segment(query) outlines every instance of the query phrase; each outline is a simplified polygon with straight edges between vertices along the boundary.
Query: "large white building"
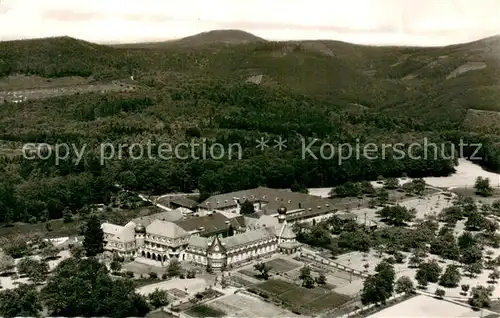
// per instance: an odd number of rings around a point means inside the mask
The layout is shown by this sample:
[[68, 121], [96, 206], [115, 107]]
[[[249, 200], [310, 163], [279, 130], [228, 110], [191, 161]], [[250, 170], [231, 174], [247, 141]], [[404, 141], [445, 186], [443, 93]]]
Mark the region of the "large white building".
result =
[[102, 223], [105, 241], [105, 250], [126, 257], [143, 257], [155, 260], [165, 264], [171, 259], [190, 262], [217, 270], [238, 265], [254, 258], [280, 252], [287, 253], [293, 253], [300, 247], [295, 239], [295, 235], [287, 221], [287, 210], [285, 206], [280, 206], [276, 212], [276, 216], [264, 215], [259, 218], [248, 218], [242, 217], [228, 218], [219, 213], [211, 213], [207, 216], [188, 219], [167, 220], [168, 212], [163, 213], [143, 218], [134, 219], [124, 226], [120, 226], [108, 223]]

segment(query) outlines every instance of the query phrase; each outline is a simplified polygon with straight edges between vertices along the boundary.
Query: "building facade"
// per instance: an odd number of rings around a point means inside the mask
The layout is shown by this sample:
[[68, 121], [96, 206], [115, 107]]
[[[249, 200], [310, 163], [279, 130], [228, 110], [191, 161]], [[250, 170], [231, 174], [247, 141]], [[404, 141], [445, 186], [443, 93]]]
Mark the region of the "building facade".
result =
[[[215, 271], [220, 271], [228, 267], [234, 267], [254, 259], [271, 255], [278, 252], [289, 253], [296, 252], [300, 246], [295, 239], [295, 235], [286, 220], [287, 207], [282, 206], [277, 210], [278, 218], [270, 217], [262, 222], [249, 227], [241, 226], [241, 217], [238, 223], [234, 220], [225, 221], [228, 227], [235, 223], [240, 224], [231, 235], [224, 237], [216, 231], [207, 233], [216, 233], [211, 236], [201, 236], [200, 233], [204, 233], [203, 229], [196, 231], [189, 230], [195, 225], [181, 221], [177, 223], [156, 219], [146, 226], [130, 222], [123, 227], [108, 223], [101, 224], [105, 234], [106, 250], [124, 257], [142, 257], [157, 261], [164, 265], [174, 258], [180, 261], [185, 261], [209, 268]], [[208, 227], [209, 221], [220, 222], [220, 218], [209, 216], [201, 221]]]

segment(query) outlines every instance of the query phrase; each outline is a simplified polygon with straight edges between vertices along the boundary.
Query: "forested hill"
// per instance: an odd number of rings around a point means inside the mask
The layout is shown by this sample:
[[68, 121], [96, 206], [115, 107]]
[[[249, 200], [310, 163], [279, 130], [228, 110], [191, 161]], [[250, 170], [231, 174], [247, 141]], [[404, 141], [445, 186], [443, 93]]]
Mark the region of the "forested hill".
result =
[[[295, 187], [332, 186], [350, 180], [361, 180], [406, 174], [412, 176], [445, 175], [453, 171], [453, 163], [445, 158], [396, 160], [391, 155], [375, 160], [365, 158], [346, 160], [339, 165], [336, 157], [325, 160], [301, 157], [301, 141], [316, 138], [334, 144], [400, 143], [421, 142], [426, 137], [435, 142], [450, 141], [458, 144], [461, 140], [484, 143], [481, 164], [492, 170], [499, 170], [498, 127], [488, 124], [498, 116], [500, 91], [500, 37], [494, 37], [470, 43], [438, 48], [372, 47], [333, 41], [308, 41], [270, 42], [241, 31], [227, 30], [209, 32], [178, 41], [114, 46], [99, 45], [66, 37], [5, 42], [0, 42], [0, 88], [4, 90], [22, 90], [42, 85], [71, 85], [75, 82], [99, 85], [117, 81], [136, 84], [137, 90], [124, 92], [83, 93], [11, 103], [0, 104], [0, 138], [4, 163], [0, 167], [0, 211], [4, 221], [52, 218], [60, 217], [65, 206], [75, 211], [87, 204], [109, 201], [112, 183], [119, 182], [130, 188], [155, 194], [199, 189], [205, 196], [213, 192], [234, 190], [262, 185], [281, 188]], [[89, 151], [101, 143], [179, 143], [193, 138], [226, 144], [239, 142], [243, 147], [243, 159], [197, 160], [159, 160], [123, 158], [100, 166], [98, 151]], [[78, 164], [67, 160], [56, 166], [53, 161], [22, 160], [14, 154], [26, 142], [88, 144], [85, 159]], [[271, 140], [280, 136], [287, 140], [287, 148], [281, 151], [269, 149], [263, 152], [256, 148], [255, 140], [263, 136]], [[312, 147], [316, 154], [321, 149]]]

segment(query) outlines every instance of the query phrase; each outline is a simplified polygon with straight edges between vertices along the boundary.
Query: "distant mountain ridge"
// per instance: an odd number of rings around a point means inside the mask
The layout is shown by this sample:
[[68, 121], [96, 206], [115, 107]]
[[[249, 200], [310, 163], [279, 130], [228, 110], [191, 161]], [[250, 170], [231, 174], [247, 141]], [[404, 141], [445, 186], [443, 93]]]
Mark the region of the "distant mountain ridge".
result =
[[459, 122], [463, 120], [468, 109], [500, 111], [500, 105], [496, 102], [500, 97], [500, 36], [495, 36], [469, 43], [440, 47], [385, 47], [360, 45], [337, 41], [322, 40], [312, 41], [268, 41], [247, 32], [239, 30], [215, 30], [172, 41], [123, 45], [101, 45], [66, 37], [0, 42], [0, 77], [13, 74], [31, 74], [46, 77], [78, 76], [99, 79], [123, 79], [135, 74], [138, 80], [154, 82], [164, 86], [178, 85], [186, 80], [195, 81], [220, 81], [230, 83], [244, 83], [250, 78], [259, 77], [258, 85], [270, 89], [284, 89], [297, 94], [326, 98], [345, 110], [365, 108], [387, 113], [394, 116], [409, 116], [416, 120], [436, 122], [448, 121]]
[[118, 47], [153, 47], [151, 48], [166, 46], [198, 46], [216, 44], [224, 44], [233, 45], [258, 42], [266, 42], [266, 40], [245, 31], [232, 29], [228, 29], [226, 30], [214, 30], [200, 33], [179, 39], [165, 41], [138, 43], [125, 43], [112, 45]]

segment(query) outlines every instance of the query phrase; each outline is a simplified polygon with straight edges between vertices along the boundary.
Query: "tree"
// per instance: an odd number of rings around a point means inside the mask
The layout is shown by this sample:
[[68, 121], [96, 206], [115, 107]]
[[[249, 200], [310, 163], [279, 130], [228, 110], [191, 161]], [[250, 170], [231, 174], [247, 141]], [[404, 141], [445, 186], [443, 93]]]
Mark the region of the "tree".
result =
[[480, 263], [472, 263], [465, 266], [465, 272], [466, 270], [469, 274], [469, 277], [473, 278], [475, 275], [476, 274], [480, 274], [482, 271], [482, 264]]
[[396, 293], [402, 293], [411, 294], [415, 292], [415, 288], [413, 282], [410, 277], [406, 276], [401, 276], [396, 282], [396, 287], [395, 289]]
[[45, 247], [41, 252], [41, 256], [46, 260], [52, 260], [57, 258], [58, 256], [59, 251], [53, 244], [49, 244], [49, 246]]
[[234, 235], [234, 229], [231, 223], [228, 228], [227, 235], [229, 237]]
[[303, 278], [303, 282], [302, 286], [309, 289], [314, 287], [315, 280], [310, 276]]
[[437, 283], [442, 269], [441, 268], [436, 261], [429, 261], [431, 262], [427, 262], [420, 264], [419, 268], [416, 273], [415, 279], [416, 279], [420, 286], [426, 286], [428, 282], [435, 283]]
[[482, 229], [483, 229], [486, 224], [485, 218], [478, 212], [474, 212], [469, 215], [469, 216], [465, 224], [466, 229], [472, 231], [478, 231]]
[[496, 283], [496, 282], [500, 277], [500, 272], [496, 269], [495, 269], [489, 274], [488, 278], [495, 283]]
[[385, 261], [380, 262], [375, 268], [376, 274], [380, 279], [380, 282], [384, 285], [384, 289], [389, 298], [391, 294], [392, 295], [394, 289], [395, 275], [395, 271], [393, 265]]
[[397, 189], [399, 187], [399, 183], [398, 179], [394, 178], [389, 178], [384, 181], [384, 188], [389, 189]]
[[442, 299], [445, 295], [445, 290], [437, 288], [435, 292], [435, 294], [438, 298]]
[[427, 287], [428, 283], [429, 282], [427, 277], [424, 273], [418, 272], [417, 271], [415, 278], [417, 281], [420, 287], [425, 289]]
[[410, 268], [414, 268], [419, 266], [422, 262], [422, 259], [417, 255], [413, 255], [409, 258], [409, 262], [408, 264]]
[[310, 267], [306, 265], [307, 266], [303, 266], [300, 270], [300, 272], [299, 279], [305, 280], [304, 279], [311, 277], [311, 271]]
[[389, 201], [389, 195], [388, 191], [384, 188], [377, 190], [377, 199], [379, 204], [384, 205]]
[[66, 223], [71, 223], [73, 221], [72, 217], [72, 213], [69, 209], [68, 207], [65, 207], [63, 211], [63, 222]]
[[186, 278], [191, 279], [196, 277], [196, 271], [194, 270], [188, 270], [186, 276]]
[[461, 262], [464, 264], [468, 265], [476, 263], [481, 263], [482, 261], [482, 252], [480, 247], [478, 246], [472, 246], [474, 247], [469, 247], [463, 250], [462, 249]]
[[15, 266], [15, 262], [13, 257], [5, 253], [0, 250], [0, 273], [13, 269]]
[[360, 186], [363, 194], [371, 195], [376, 193], [376, 191], [371, 182], [367, 181], [363, 181]]
[[348, 182], [344, 184], [339, 186], [337, 186], [334, 190], [333, 188], [331, 194], [332, 194], [338, 197], [356, 197], [362, 194], [362, 189], [360, 185], [360, 184], [352, 182]]
[[476, 242], [476, 241], [472, 233], [468, 231], [464, 231], [458, 238], [458, 245], [462, 250], [475, 246]]
[[258, 263], [254, 265], [254, 269], [260, 273], [259, 277], [265, 280], [268, 280], [269, 276], [269, 272], [271, 269], [271, 267], [264, 263]]
[[387, 206], [377, 212], [380, 217], [384, 219], [388, 223], [392, 225], [399, 226], [403, 226], [407, 222], [412, 221], [415, 216], [416, 212], [414, 209], [410, 209], [410, 210], [405, 207], [400, 205], [394, 206]]
[[6, 244], [3, 246], [4, 252], [14, 258], [19, 258], [24, 256], [28, 254], [29, 250], [29, 247], [25, 239], [20, 238], [16, 238], [16, 239], [10, 241]]
[[251, 203], [247, 198], [241, 205], [240, 210], [240, 214], [245, 215], [251, 214], [255, 213], [255, 209], [253, 203]]
[[439, 280], [439, 285], [444, 286], [442, 287], [452, 288], [457, 287], [461, 279], [461, 275], [459, 271], [457, 266], [453, 265], [449, 265]]
[[69, 258], [61, 262], [55, 270], [55, 274], [43, 289], [41, 293], [48, 310], [50, 316], [116, 317], [121, 318], [134, 316], [143, 317], [150, 309], [146, 299], [135, 292], [135, 283], [127, 278], [112, 279], [106, 267], [94, 258], [82, 259]]
[[422, 195], [425, 190], [426, 186], [426, 184], [424, 180], [420, 178], [419, 178], [411, 180], [411, 184], [412, 190], [418, 195]]
[[38, 317], [40, 312], [42, 311], [42, 305], [40, 300], [39, 293], [33, 285], [22, 284], [17, 287], [18, 288], [5, 290], [0, 292], [0, 317]]
[[77, 244], [75, 245], [73, 245], [70, 249], [70, 253], [72, 257], [77, 258], [81, 258], [84, 254], [85, 251], [81, 245]]
[[104, 252], [104, 234], [99, 221], [96, 216], [91, 216], [88, 221], [86, 225], [83, 244], [83, 247], [86, 253], [86, 256], [91, 257], [95, 256]]
[[493, 193], [493, 189], [490, 185], [490, 182], [489, 178], [484, 178], [480, 176], [476, 178], [476, 181], [474, 187], [476, 191], [476, 194], [485, 197], [491, 196]]
[[361, 300], [364, 305], [372, 303], [374, 304], [379, 303], [385, 304], [386, 300], [392, 295], [394, 286], [393, 287], [395, 273], [393, 268], [389, 263], [383, 262], [376, 266], [376, 274], [367, 278], [364, 283], [362, 292], [361, 296]]
[[482, 308], [488, 308], [490, 305], [491, 301], [489, 297], [489, 292], [487, 288], [483, 286], [480, 286], [472, 288], [471, 292], [471, 296], [468, 300], [469, 305], [472, 307], [477, 309]]
[[291, 186], [290, 188], [292, 192], [308, 193], [308, 191], [307, 187], [303, 184], [296, 181], [294, 181]]
[[155, 309], [166, 306], [169, 304], [169, 300], [168, 293], [166, 290], [161, 290], [157, 288], [154, 291], [148, 295], [148, 300], [151, 306]]
[[326, 277], [322, 272], [316, 279], [316, 283], [319, 285], [325, 285], [327, 282]]
[[110, 264], [110, 268], [114, 273], [115, 271], [115, 273], [120, 271], [122, 267], [122, 265], [119, 261], [113, 260]]
[[461, 287], [462, 293], [465, 295], [467, 295], [467, 293], [470, 287], [468, 284], [462, 284]]
[[46, 280], [49, 270], [48, 264], [42, 261], [40, 261], [30, 258], [23, 258], [18, 264], [18, 271], [20, 274], [28, 276], [29, 279], [36, 284], [38, 284]]
[[170, 260], [166, 271], [168, 276], [171, 277], [179, 276], [181, 274], [181, 270], [182, 270], [180, 262], [175, 258], [174, 258]]

